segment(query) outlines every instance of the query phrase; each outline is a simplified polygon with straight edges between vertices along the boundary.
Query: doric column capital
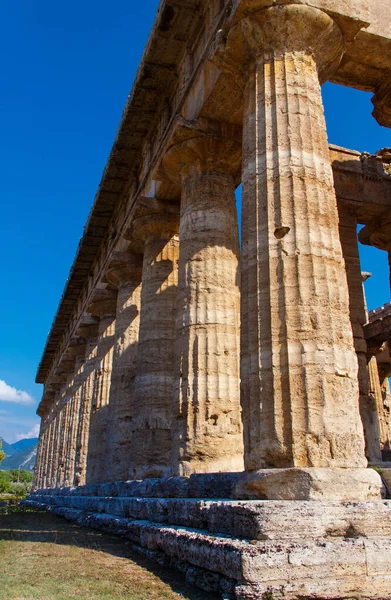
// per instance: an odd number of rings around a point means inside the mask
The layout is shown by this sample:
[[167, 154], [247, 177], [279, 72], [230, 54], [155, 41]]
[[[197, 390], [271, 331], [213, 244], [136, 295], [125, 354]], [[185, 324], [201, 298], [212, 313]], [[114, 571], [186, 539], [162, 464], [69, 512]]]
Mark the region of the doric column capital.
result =
[[359, 241], [365, 245], [370, 245], [382, 250], [389, 252], [391, 252], [391, 210], [388, 210], [378, 217], [375, 218], [360, 231], [359, 236]]
[[86, 339], [82, 336], [76, 336], [71, 338], [67, 351], [68, 355], [76, 357], [84, 356], [85, 355], [86, 343]]
[[93, 297], [87, 309], [87, 312], [96, 317], [100, 317], [101, 318], [105, 316], [116, 315], [117, 299], [117, 293], [113, 290], [98, 289], [94, 293]]
[[209, 171], [231, 173], [235, 175], [240, 165], [241, 157], [241, 144], [236, 139], [230, 138], [224, 138], [211, 135], [207, 136], [196, 137], [176, 144], [168, 150], [163, 160], [163, 168], [168, 177], [175, 183], [180, 184], [189, 173], [195, 171]]
[[111, 284], [118, 289], [124, 285], [141, 282], [142, 270], [142, 255], [130, 252], [114, 252], [106, 273], [106, 278], [109, 282]]
[[184, 179], [190, 172], [198, 171], [205, 172], [211, 171], [216, 172], [220, 171], [236, 175], [241, 164], [242, 136], [241, 128], [228, 123], [215, 123], [201, 119], [196, 121], [189, 122], [182, 118], [178, 123], [174, 139], [165, 154], [162, 163], [162, 169], [169, 179], [180, 186]]
[[73, 372], [75, 364], [75, 357], [65, 352], [58, 366], [56, 371], [56, 375], [65, 379]]
[[80, 320], [76, 331], [76, 335], [81, 337], [88, 341], [92, 338], [96, 338], [98, 336], [99, 328], [99, 318], [93, 316], [88, 314], [84, 314]]
[[386, 78], [380, 86], [376, 91], [372, 99], [372, 102], [374, 106], [373, 116], [381, 126], [391, 128], [391, 77]]
[[138, 214], [132, 222], [126, 234], [126, 238], [133, 242], [137, 246], [144, 244], [152, 239], [169, 239], [179, 233], [179, 206], [175, 204], [151, 198], [144, 200]]
[[253, 2], [242, 18], [231, 29], [227, 35], [220, 31], [216, 41], [212, 59], [220, 69], [244, 73], [246, 63], [252, 62], [258, 58], [276, 57], [291, 52], [302, 52], [314, 56], [321, 81], [326, 81], [338, 67], [343, 55], [346, 44], [354, 39], [365, 23], [356, 19], [339, 19], [323, 10], [299, 2], [293, 3], [289, 0], [279, 0], [277, 5], [263, 0]]

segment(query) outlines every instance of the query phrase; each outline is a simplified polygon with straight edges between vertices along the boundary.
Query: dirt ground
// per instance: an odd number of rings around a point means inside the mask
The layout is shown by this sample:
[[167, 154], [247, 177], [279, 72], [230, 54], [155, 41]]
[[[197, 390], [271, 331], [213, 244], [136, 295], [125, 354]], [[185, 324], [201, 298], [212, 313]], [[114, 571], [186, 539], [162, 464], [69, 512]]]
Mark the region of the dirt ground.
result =
[[44, 512], [0, 515], [0, 600], [68, 600], [75, 598], [93, 600], [172, 600], [180, 598], [191, 600], [212, 600], [218, 597], [190, 587], [179, 573], [160, 567], [134, 553], [124, 540], [72, 524], [56, 516]]

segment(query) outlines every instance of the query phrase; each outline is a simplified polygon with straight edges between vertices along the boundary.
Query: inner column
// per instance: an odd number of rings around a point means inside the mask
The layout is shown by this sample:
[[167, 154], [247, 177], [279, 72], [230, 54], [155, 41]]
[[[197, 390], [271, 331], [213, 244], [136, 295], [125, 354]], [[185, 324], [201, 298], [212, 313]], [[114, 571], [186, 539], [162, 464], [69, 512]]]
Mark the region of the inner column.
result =
[[175, 474], [184, 475], [200, 472], [241, 471], [243, 467], [243, 448], [240, 403], [239, 358], [239, 317], [240, 303], [238, 266], [239, 262], [239, 244], [235, 198], [234, 174], [240, 163], [240, 145], [235, 140], [208, 136], [192, 139], [175, 145], [168, 151], [163, 163], [166, 173], [181, 186], [180, 247], [175, 379], [172, 464]]
[[365, 341], [363, 327], [367, 321], [367, 315], [363, 284], [363, 275], [361, 271], [357, 233], [357, 219], [353, 211], [339, 205], [339, 215], [340, 223], [339, 227], [342, 250], [345, 262], [349, 294], [350, 318], [352, 326], [354, 344], [358, 360], [358, 377], [360, 397], [359, 401], [360, 413], [363, 424], [367, 459], [372, 462], [381, 460], [379, 424], [379, 417], [376, 399], [369, 392], [369, 375], [367, 363], [367, 345]]
[[178, 215], [166, 212], [162, 209], [134, 220], [132, 224], [134, 236], [143, 242], [144, 256], [143, 260], [139, 339], [137, 353], [133, 426], [129, 472], [129, 478], [139, 479], [150, 477], [165, 477], [171, 474], [170, 462], [172, 442], [172, 416], [174, 373], [174, 356], [176, 305], [178, 280], [179, 228]]
[[113, 481], [126, 480], [129, 474], [129, 463], [131, 459], [132, 430], [134, 412], [136, 364], [139, 332], [142, 264], [142, 256], [129, 252], [115, 252], [105, 278], [118, 290], [114, 347], [111, 381], [107, 435], [106, 458], [106, 481]]
[[84, 314], [77, 332], [77, 334], [86, 339], [86, 346], [82, 376], [80, 411], [77, 434], [76, 444], [75, 467], [75, 476], [74, 481], [75, 485], [85, 485], [86, 481], [88, 446], [90, 426], [90, 421], [94, 378], [94, 371], [96, 362], [99, 328], [99, 319]]
[[94, 299], [88, 309], [89, 313], [96, 317], [100, 317], [96, 359], [95, 363], [88, 443], [87, 468], [86, 483], [97, 483], [104, 482], [106, 449], [106, 432], [108, 419], [110, 387], [115, 329], [116, 303], [116, 292], [105, 290], [97, 290]]

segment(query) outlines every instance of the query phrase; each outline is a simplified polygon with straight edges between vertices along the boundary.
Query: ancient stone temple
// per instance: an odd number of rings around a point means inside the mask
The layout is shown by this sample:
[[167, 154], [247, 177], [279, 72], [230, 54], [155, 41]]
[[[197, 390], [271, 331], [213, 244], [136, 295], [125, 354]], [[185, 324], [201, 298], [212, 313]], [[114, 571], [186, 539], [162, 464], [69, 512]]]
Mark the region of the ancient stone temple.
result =
[[[38, 412], [42, 419], [34, 488], [26, 503], [47, 508], [73, 521], [123, 535], [141, 552], [185, 573], [188, 580], [227, 599], [391, 599], [391, 500], [391, 411], [390, 375], [391, 305], [367, 313], [358, 250], [357, 225], [361, 242], [391, 253], [391, 150], [383, 149], [374, 156], [328, 145], [320, 85], [327, 80], [373, 93], [374, 116], [382, 126], [391, 127], [391, 14], [388, 0], [162, 0], [155, 22], [39, 366], [37, 381], [45, 386]], [[235, 190], [242, 183], [241, 238], [235, 205]]]

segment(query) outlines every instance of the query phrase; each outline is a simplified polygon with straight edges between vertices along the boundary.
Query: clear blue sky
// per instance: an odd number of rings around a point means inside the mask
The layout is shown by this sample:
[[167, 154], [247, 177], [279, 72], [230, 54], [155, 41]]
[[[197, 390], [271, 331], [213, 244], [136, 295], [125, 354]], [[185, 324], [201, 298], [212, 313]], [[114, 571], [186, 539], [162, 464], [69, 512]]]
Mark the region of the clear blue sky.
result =
[[[27, 434], [40, 420], [34, 415], [42, 388], [34, 383], [37, 366], [88, 214], [129, 92], [158, 6], [158, 0], [69, 1], [63, 4], [46, 0], [19, 0], [15, 2], [2, 2], [0, 8], [0, 50], [2, 58], [2, 90], [0, 98], [1, 157], [1, 185], [0, 258], [1, 274], [0, 313], [2, 317], [0, 345], [0, 377], [7, 385], [25, 392], [34, 398], [35, 402], [3, 386], [3, 394], [14, 401], [0, 401], [0, 436], [13, 443], [18, 435]], [[371, 116], [370, 95], [327, 84], [324, 93], [330, 142], [360, 150], [375, 151], [383, 146], [391, 146], [391, 132], [378, 126]], [[368, 285], [368, 300], [370, 309], [390, 300], [386, 258], [382, 252], [366, 250], [363, 254], [363, 269], [372, 271], [375, 275]]]

